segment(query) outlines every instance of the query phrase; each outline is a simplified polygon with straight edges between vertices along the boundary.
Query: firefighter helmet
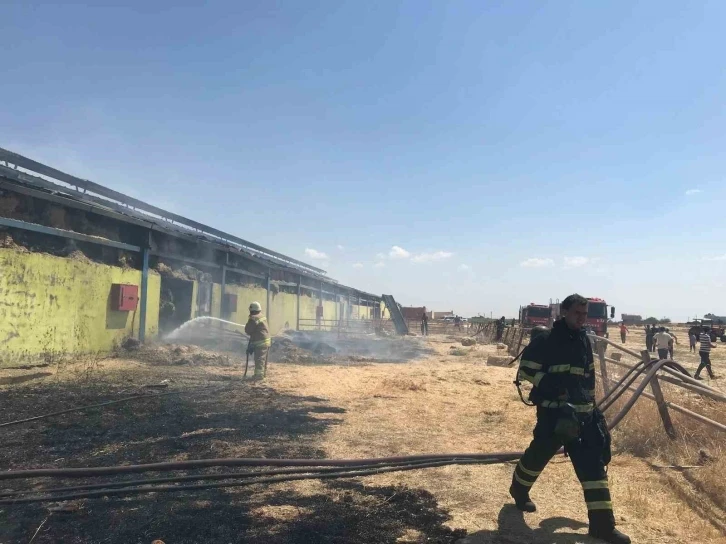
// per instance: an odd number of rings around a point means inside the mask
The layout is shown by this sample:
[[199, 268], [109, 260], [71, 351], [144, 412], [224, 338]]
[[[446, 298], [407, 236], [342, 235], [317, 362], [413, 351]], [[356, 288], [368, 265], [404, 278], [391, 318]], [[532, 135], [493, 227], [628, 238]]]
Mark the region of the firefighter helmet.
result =
[[542, 325], [538, 325], [538, 326], [533, 327], [531, 331], [530, 332], [530, 340], [534, 340], [536, 337], [546, 333], [550, 331], [549, 330], [548, 328]]
[[249, 309], [250, 312], [261, 312], [262, 309], [260, 303], [255, 301], [250, 304]]

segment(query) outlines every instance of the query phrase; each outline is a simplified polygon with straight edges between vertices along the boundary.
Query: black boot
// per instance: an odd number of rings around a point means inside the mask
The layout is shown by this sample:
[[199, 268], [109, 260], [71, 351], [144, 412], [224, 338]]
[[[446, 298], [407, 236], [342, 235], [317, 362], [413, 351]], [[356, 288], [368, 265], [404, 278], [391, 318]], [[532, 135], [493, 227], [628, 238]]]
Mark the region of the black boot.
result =
[[588, 534], [593, 537], [602, 540], [611, 544], [631, 544], [631, 538], [615, 528], [615, 522], [612, 510], [592, 510], [588, 514], [590, 524]]
[[631, 540], [630, 537], [621, 532], [614, 528], [604, 532], [594, 531], [591, 527], [588, 534], [591, 536], [612, 544], [631, 544]]
[[510, 494], [515, 501], [515, 505], [520, 511], [532, 513], [536, 511], [536, 506], [530, 498], [528, 492], [519, 485], [512, 483], [509, 490]]

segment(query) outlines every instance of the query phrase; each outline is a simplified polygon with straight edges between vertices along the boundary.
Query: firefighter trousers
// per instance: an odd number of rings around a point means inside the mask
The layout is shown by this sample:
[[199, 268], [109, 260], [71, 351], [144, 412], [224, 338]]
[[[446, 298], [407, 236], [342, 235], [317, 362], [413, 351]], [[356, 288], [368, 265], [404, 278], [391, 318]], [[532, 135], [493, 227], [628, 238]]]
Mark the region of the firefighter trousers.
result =
[[[565, 449], [570, 458], [579, 481], [583, 489], [590, 527], [595, 529], [608, 530], [614, 528], [615, 523], [608, 483], [606, 467], [610, 460], [610, 438], [606, 428], [603, 432], [604, 418], [597, 411], [583, 423], [580, 439], [566, 444]], [[559, 409], [537, 407], [537, 423], [534, 430], [534, 438], [514, 469], [512, 484], [514, 492], [519, 496], [528, 496], [530, 489], [550, 460], [564, 444], [554, 431], [559, 414]]]
[[254, 347], [254, 361], [255, 367], [254, 374], [256, 378], [264, 378], [266, 373], [266, 365], [270, 347], [267, 345], [262, 345]]

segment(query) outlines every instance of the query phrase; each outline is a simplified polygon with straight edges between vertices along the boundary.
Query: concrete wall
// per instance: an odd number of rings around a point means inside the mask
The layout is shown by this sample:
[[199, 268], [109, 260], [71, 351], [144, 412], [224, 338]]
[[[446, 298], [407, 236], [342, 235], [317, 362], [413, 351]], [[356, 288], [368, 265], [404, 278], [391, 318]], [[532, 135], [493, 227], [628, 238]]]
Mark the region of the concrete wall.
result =
[[275, 334], [280, 331], [288, 328], [297, 329], [297, 294], [284, 292], [272, 293], [271, 295], [271, 307], [268, 313], [268, 320], [271, 334]]
[[[109, 351], [125, 337], [138, 335], [139, 320], [138, 311], [122, 312], [111, 310], [110, 293], [112, 283], [137, 284], [140, 292], [141, 274], [139, 270], [121, 268], [85, 261], [9, 249], [0, 249], [0, 367], [43, 361], [51, 362], [67, 353], [93, 353]], [[157, 334], [160, 296], [160, 277], [154, 272], [149, 273], [146, 327], [147, 338], [152, 338]]]
[[[228, 313], [223, 317], [221, 313], [221, 284], [213, 284], [212, 305], [212, 316], [219, 317], [241, 324], [246, 323], [248, 316], [248, 306], [253, 300], [260, 303], [267, 318], [271, 334], [275, 334], [287, 328], [297, 329], [298, 298], [296, 293], [282, 292], [272, 292], [270, 296], [270, 308], [267, 307], [267, 290], [261, 287], [245, 286], [230, 284], [225, 285], [225, 294], [237, 294], [237, 311]], [[318, 293], [311, 296], [304, 289], [300, 297], [300, 311], [301, 327], [306, 330], [313, 327], [316, 317], [316, 309], [319, 303]], [[337, 320], [347, 315], [341, 313], [341, 305], [339, 301], [326, 298], [323, 302], [323, 320]], [[352, 304], [352, 310], [351, 319], [356, 319], [359, 314], [361, 319], [367, 319], [372, 318], [373, 308]], [[342, 297], [344, 312], [347, 307], [347, 297]]]
[[[100, 264], [91, 261], [2, 248], [0, 252], [0, 367], [34, 363], [41, 361], [51, 362], [66, 354], [76, 354], [108, 352], [129, 336], [138, 337], [139, 311], [121, 312], [111, 310], [111, 285], [115, 283], [138, 285], [140, 292], [141, 271]], [[243, 325], [247, 321], [249, 304], [255, 300], [261, 304], [273, 335], [288, 327], [297, 328], [298, 294], [281, 291], [270, 293], [270, 308], [267, 307], [267, 290], [261, 286], [226, 284], [225, 293], [237, 295], [237, 310], [222, 316], [222, 285], [216, 282], [212, 287], [211, 314]], [[152, 270], [149, 275], [147, 308], [146, 337], [151, 340], [158, 335], [161, 277]], [[303, 328], [313, 328], [319, 302], [318, 295], [310, 296], [303, 291], [299, 304]], [[347, 318], [348, 297], [341, 297], [343, 311], [339, 300], [323, 299], [323, 320]], [[373, 308], [352, 304], [350, 318], [371, 319]], [[196, 317], [198, 282], [193, 281], [191, 318]]]

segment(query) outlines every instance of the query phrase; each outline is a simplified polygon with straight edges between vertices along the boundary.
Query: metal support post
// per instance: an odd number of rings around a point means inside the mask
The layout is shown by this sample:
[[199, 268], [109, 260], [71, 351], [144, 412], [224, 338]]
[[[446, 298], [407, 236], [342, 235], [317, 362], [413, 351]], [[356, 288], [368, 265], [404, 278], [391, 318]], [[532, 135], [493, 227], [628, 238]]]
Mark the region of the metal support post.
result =
[[271, 327], [271, 271], [268, 269], [266, 276], [266, 288], [267, 292], [266, 299], [266, 315], [268, 322], [268, 326]]
[[141, 284], [140, 305], [139, 328], [139, 341], [143, 343], [145, 341], [146, 323], [146, 316], [148, 293], [149, 254], [150, 252], [149, 248], [143, 248], [143, 258]]
[[[222, 268], [221, 292], [220, 311], [220, 318], [227, 320], [227, 309], [225, 306], [225, 300], [226, 278], [227, 269], [226, 265], [223, 265]], [[221, 322], [220, 325], [221, 328]]]
[[[323, 283], [321, 280], [320, 284], [319, 299], [319, 304], [320, 312], [318, 322], [318, 329], [321, 330], [322, 326], [322, 322], [324, 318], [323, 292]], [[316, 315], [318, 315], [317, 310], [316, 311]]]
[[302, 276], [300, 275], [298, 276], [297, 295], [297, 322], [296, 329], [300, 331], [300, 319], [301, 307], [300, 309], [301, 303], [301, 288]]

